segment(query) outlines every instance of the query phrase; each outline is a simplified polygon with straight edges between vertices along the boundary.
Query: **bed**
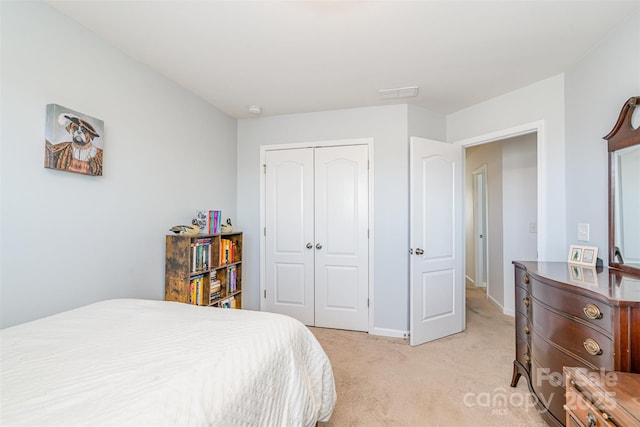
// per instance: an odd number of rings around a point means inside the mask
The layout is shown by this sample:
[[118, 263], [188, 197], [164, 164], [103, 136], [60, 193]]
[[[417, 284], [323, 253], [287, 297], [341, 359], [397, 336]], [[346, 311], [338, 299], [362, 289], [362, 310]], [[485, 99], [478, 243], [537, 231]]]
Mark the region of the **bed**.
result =
[[4, 426], [19, 425], [116, 425], [303, 426], [310, 426], [330, 418], [336, 399], [333, 372], [328, 358], [311, 332], [296, 319], [271, 313], [203, 307], [173, 302], [129, 299], [118, 299], [100, 302], [42, 319], [4, 329], [0, 333], [1, 357], [0, 373], [1, 401], [0, 424]]

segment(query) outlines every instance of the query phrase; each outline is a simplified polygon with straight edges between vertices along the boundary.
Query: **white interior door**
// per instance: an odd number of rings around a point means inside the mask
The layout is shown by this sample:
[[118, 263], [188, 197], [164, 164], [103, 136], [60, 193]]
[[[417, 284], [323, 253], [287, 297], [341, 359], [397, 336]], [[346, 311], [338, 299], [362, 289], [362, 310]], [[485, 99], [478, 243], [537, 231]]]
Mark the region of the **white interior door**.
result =
[[313, 148], [304, 149], [276, 150], [266, 152], [265, 189], [265, 274], [266, 285], [264, 298], [266, 311], [281, 313], [295, 318], [307, 325], [314, 325], [314, 206], [313, 191], [314, 181]]
[[463, 203], [462, 184], [464, 176], [462, 146], [412, 137], [410, 143], [410, 239], [411, 243], [410, 268], [410, 345], [417, 345], [462, 331], [465, 323], [463, 252]]
[[265, 233], [264, 237], [265, 259], [264, 274], [265, 280], [264, 309], [294, 317], [307, 325], [364, 331], [368, 331], [368, 247], [369, 192], [368, 173], [368, 145], [346, 145], [295, 149], [271, 150], [265, 151]]
[[315, 153], [315, 326], [364, 331], [368, 331], [368, 157], [368, 147], [363, 145], [333, 147], [317, 147]]

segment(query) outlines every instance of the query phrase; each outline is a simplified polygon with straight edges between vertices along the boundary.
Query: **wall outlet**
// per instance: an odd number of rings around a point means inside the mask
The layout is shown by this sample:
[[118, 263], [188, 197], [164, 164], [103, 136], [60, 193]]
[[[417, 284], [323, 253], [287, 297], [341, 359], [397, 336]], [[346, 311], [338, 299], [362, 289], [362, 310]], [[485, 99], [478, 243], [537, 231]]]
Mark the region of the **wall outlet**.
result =
[[585, 223], [579, 223], [578, 226], [578, 233], [577, 240], [579, 241], [588, 242], [589, 240], [589, 224]]

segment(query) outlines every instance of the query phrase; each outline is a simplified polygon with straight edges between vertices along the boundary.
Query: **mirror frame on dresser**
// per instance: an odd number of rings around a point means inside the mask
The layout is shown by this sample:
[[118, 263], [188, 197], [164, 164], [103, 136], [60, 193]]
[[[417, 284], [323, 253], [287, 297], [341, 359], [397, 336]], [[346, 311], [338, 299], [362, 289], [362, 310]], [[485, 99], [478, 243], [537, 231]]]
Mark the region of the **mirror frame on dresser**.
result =
[[623, 257], [619, 257], [620, 262], [616, 262], [617, 253], [615, 240], [616, 226], [615, 198], [616, 192], [616, 152], [623, 149], [638, 145], [640, 145], [640, 127], [634, 128], [632, 122], [632, 117], [636, 108], [640, 106], [640, 96], [636, 96], [628, 99], [623, 106], [616, 123], [610, 133], [602, 138], [608, 141], [609, 165], [609, 210], [608, 214], [609, 220], [609, 267], [623, 271], [630, 274], [640, 276], [640, 268], [624, 264]]

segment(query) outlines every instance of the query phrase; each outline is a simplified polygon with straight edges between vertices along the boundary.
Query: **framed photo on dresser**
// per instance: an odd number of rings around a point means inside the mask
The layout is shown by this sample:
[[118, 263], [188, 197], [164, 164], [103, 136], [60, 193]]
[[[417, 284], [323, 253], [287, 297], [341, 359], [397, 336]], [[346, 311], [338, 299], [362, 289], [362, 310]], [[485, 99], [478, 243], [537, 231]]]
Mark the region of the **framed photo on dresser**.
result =
[[568, 256], [568, 262], [572, 264], [576, 264], [592, 266], [596, 265], [598, 251], [598, 247], [583, 246], [575, 245], [571, 245]]

